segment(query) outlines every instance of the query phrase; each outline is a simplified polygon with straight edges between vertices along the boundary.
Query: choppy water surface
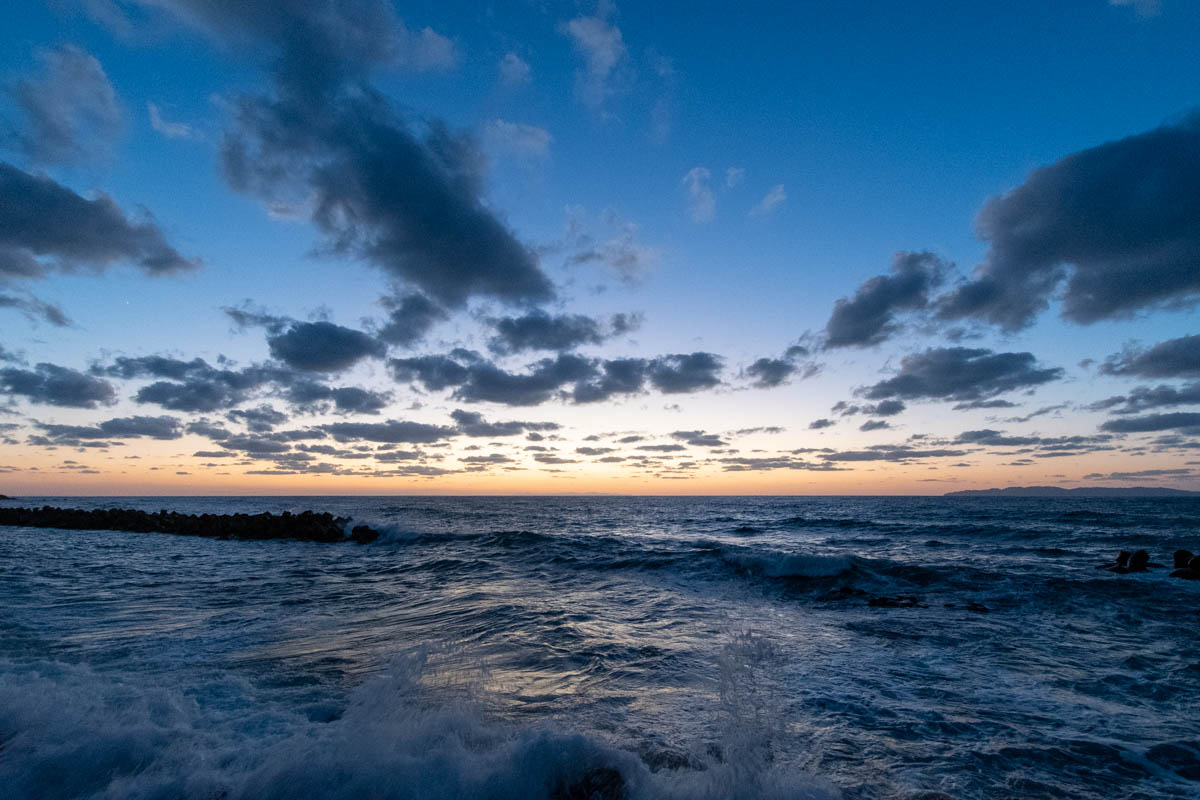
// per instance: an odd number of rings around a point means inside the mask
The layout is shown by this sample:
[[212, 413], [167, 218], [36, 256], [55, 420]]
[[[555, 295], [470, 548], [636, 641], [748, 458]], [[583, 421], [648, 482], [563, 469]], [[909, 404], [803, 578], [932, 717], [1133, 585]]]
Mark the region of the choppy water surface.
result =
[[[0, 783], [7, 797], [257, 798], [266, 797], [527, 798], [580, 796], [580, 779], [599, 775], [631, 798], [678, 797], [1196, 797], [1200, 792], [1200, 583], [1167, 578], [1168, 569], [1124, 576], [1094, 569], [1120, 549], [1146, 548], [1164, 564], [1176, 548], [1200, 550], [1200, 502], [1192, 500], [829, 498], [183, 498], [38, 500], [22, 504], [162, 508], [188, 512], [330, 510], [386, 529], [373, 545], [221, 541], [154, 534], [0, 528]], [[916, 608], [871, 607], [870, 597], [916, 596]]]

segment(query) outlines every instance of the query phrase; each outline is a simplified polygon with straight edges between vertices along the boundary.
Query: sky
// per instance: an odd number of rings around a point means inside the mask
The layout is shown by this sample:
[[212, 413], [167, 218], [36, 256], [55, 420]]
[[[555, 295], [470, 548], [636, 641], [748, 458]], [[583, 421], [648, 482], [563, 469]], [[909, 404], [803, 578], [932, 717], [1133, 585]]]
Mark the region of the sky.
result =
[[755, 494], [921, 494], [1012, 485], [1200, 487], [1200, 22], [1200, 4], [1179, 0], [816, 3], [396, 2], [389, 0], [14, 0], [0, 14], [0, 493], [16, 495], [534, 493]]

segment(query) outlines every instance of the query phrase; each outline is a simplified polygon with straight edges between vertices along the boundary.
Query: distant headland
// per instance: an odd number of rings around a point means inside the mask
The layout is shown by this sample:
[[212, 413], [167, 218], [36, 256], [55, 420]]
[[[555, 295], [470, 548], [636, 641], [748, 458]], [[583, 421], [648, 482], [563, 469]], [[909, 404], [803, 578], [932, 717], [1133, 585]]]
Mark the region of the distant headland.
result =
[[966, 490], [950, 492], [943, 495], [945, 497], [1079, 497], [1100, 498], [1121, 497], [1147, 498], [1164, 497], [1200, 497], [1200, 492], [1160, 487], [1090, 487], [1066, 488], [1050, 486], [992, 488], [983, 490]]

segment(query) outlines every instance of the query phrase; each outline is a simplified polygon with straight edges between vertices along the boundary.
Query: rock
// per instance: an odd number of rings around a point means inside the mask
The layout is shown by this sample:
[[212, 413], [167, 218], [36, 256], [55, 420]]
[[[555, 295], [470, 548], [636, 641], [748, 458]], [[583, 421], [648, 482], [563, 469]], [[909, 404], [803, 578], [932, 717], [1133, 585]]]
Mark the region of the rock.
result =
[[115, 530], [133, 532], [158, 532], [214, 538], [263, 540], [282, 539], [329, 543], [351, 540], [362, 544], [375, 540], [380, 533], [364, 525], [355, 526], [348, 538], [344, 527], [351, 521], [347, 518], [335, 518], [332, 514], [307, 511], [297, 514], [286, 512], [276, 515], [267, 512], [251, 515], [240, 513], [225, 515], [195, 515], [181, 514], [163, 509], [156, 513], [127, 509], [68, 509], [46, 506], [39, 509], [17, 508], [0, 508], [0, 525], [77, 530]]
[[1187, 550], [1182, 549], [1175, 551], [1173, 558], [1173, 567], [1176, 569], [1183, 569], [1188, 567], [1188, 563], [1193, 559], [1193, 553]]
[[1187, 563], [1186, 567], [1181, 569], [1177, 569], [1170, 573], [1170, 577], [1181, 578], [1191, 580], [1200, 580], [1200, 556], [1193, 556]]
[[970, 611], [982, 613], [989, 613], [990, 609], [986, 606], [980, 603], [974, 601], [970, 601], [965, 608]]

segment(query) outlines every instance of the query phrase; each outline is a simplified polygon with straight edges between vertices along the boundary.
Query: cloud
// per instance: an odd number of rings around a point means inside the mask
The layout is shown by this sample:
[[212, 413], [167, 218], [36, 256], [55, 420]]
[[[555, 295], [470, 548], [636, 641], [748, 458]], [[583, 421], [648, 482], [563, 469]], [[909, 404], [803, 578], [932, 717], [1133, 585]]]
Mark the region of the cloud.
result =
[[330, 410], [330, 402], [337, 414], [377, 414], [391, 403], [393, 395], [389, 392], [381, 392], [355, 387], [331, 387], [311, 381], [297, 381], [287, 388], [283, 395], [289, 402], [293, 403], [297, 410], [312, 413], [324, 413]]
[[0, 309], [9, 308], [21, 311], [28, 318], [32, 320], [41, 320], [59, 327], [67, 327], [71, 325], [70, 320], [60, 306], [43, 301], [31, 295], [22, 297], [14, 295], [0, 293]]
[[407, 347], [411, 346], [421, 340], [435, 324], [448, 319], [449, 315], [444, 309], [420, 293], [408, 293], [398, 297], [390, 296], [382, 298], [381, 303], [390, 311], [387, 323], [377, 332], [378, 338], [386, 343]]
[[773, 388], [787, 383], [789, 378], [798, 373], [802, 379], [811, 377], [820, 371], [821, 365], [813, 360], [803, 364], [800, 360], [811, 353], [805, 346], [793, 345], [786, 350], [782, 358], [760, 358], [744, 369], [744, 374], [751, 378], [751, 385], [756, 388]]
[[194, 130], [187, 124], [176, 122], [169, 122], [162, 117], [160, 110], [154, 102], [147, 102], [148, 116], [152, 129], [169, 139], [190, 139], [195, 135]]
[[305, 213], [323, 236], [323, 249], [329, 253], [357, 257], [420, 289], [447, 306], [459, 306], [475, 295], [513, 302], [539, 302], [552, 298], [554, 289], [532, 254], [483, 200], [484, 159], [474, 140], [435, 121], [415, 127], [368, 83], [372, 69], [396, 64], [415, 69], [447, 69], [457, 58], [447, 40], [430, 29], [409, 33], [384, 0], [361, 0], [339, 4], [243, 2], [239, 0], [185, 0], [170, 7], [176, 16], [209, 29], [224, 40], [270, 46], [277, 54], [272, 95], [242, 95], [231, 100], [235, 122], [222, 143], [221, 160], [226, 177], [233, 189], [259, 198], [268, 205]]
[[1148, 349], [1128, 345], [1122, 353], [1109, 356], [1099, 368], [1100, 373], [1111, 375], [1156, 378], [1200, 377], [1200, 334], [1163, 341]]
[[530, 65], [516, 53], [510, 51], [499, 61], [498, 70], [499, 81], [502, 86], [509, 88], [514, 88], [525, 85], [531, 82], [532, 71]]
[[950, 457], [960, 457], [967, 454], [967, 451], [956, 449], [929, 449], [923, 450], [901, 445], [875, 445], [864, 450], [844, 451], [822, 454], [822, 458], [828, 461], [837, 462], [886, 461], [893, 462], [903, 462], [920, 459]]
[[1182, 430], [1187, 433], [1200, 433], [1200, 413], [1177, 412], [1162, 414], [1153, 414], [1137, 417], [1127, 417], [1109, 420], [1103, 423], [1099, 429], [1114, 433], [1129, 433], [1150, 432], [1168, 430]]
[[617, 83], [628, 60], [628, 52], [620, 29], [609, 21], [613, 9], [610, 3], [601, 0], [594, 16], [580, 16], [562, 25], [562, 30], [571, 40], [577, 53], [583, 60], [583, 67], [576, 72], [576, 94], [583, 103], [593, 109], [599, 109], [617, 90]]
[[38, 363], [32, 371], [13, 367], [0, 369], [0, 393], [23, 397], [32, 403], [81, 408], [95, 408], [100, 405], [110, 405], [116, 401], [116, 394], [111, 384], [102, 379], [50, 363]]
[[532, 350], [567, 351], [586, 344], [598, 345], [610, 338], [628, 333], [638, 328], [641, 320], [638, 315], [620, 314], [613, 315], [606, 327], [594, 319], [583, 315], [552, 315], [540, 310], [534, 310], [520, 317], [508, 317], [490, 320], [497, 334], [489, 340], [489, 349], [498, 354], [510, 354]]
[[91, 426], [63, 425], [38, 423], [37, 427], [43, 431], [47, 436], [61, 444], [69, 444], [75, 440], [120, 439], [129, 438], [150, 438], [160, 440], [172, 440], [181, 438], [184, 431], [179, 419], [168, 416], [132, 416], [107, 420]]
[[768, 191], [756, 206], [749, 212], [751, 216], [765, 216], [771, 214], [781, 205], [786, 201], [787, 197], [783, 184], [777, 184]]
[[725, 172], [725, 184], [726, 188], [734, 188], [743, 182], [746, 172], [745, 168], [735, 167], [728, 167]]
[[1032, 388], [1064, 377], [1062, 368], [1042, 368], [1031, 353], [994, 353], [990, 350], [955, 347], [951, 348], [933, 348], [903, 357], [898, 375], [859, 390], [858, 394], [870, 400], [897, 399], [905, 400], [918, 399], [952, 400], [967, 402], [987, 398], [1009, 391]]
[[827, 418], [821, 418], [811, 421], [808, 427], [811, 430], [817, 430], [827, 428], [833, 426], [835, 422]]
[[1186, 405], [1200, 405], [1200, 382], [1194, 382], [1180, 387], [1161, 385], [1156, 387], [1142, 386], [1133, 388], [1128, 395], [1112, 397], [1087, 405], [1088, 410], [1111, 410], [1111, 413], [1124, 415], [1143, 412], [1150, 409]]
[[510, 372], [470, 351], [456, 350], [445, 356], [435, 355], [389, 360], [389, 368], [397, 381], [420, 383], [426, 390], [437, 391], [452, 388], [454, 399], [467, 402], [492, 402], [515, 406], [533, 406], [556, 398], [580, 404], [602, 401], [618, 395], [643, 393], [647, 383], [662, 393], [687, 393], [720, 385], [721, 358], [709, 353], [673, 354], [651, 359], [632, 358], [607, 360], [591, 359], [571, 353], [559, 353], [555, 358], [545, 358], [528, 365], [525, 372]]
[[930, 291], [940, 284], [949, 265], [930, 252], [898, 252], [893, 257], [892, 274], [873, 277], [860, 286], [853, 297], [839, 299], [826, 326], [825, 345], [832, 348], [851, 346], [862, 347], [878, 344], [893, 335], [900, 327], [895, 320], [895, 312], [920, 310], [928, 305]]
[[707, 433], [702, 430], [691, 430], [689, 431], [674, 431], [669, 435], [673, 438], [683, 441], [688, 445], [692, 446], [707, 447], [723, 447], [728, 444], [719, 434]]
[[1149, 17], [1158, 16], [1162, 10], [1162, 0], [1109, 0], [1109, 5], [1119, 7], [1132, 7], [1137, 15], [1141, 17]]
[[686, 188], [688, 196], [688, 209], [690, 218], [696, 222], [709, 222], [716, 218], [716, 197], [709, 185], [711, 174], [707, 168], [698, 166], [688, 171], [681, 181]]
[[872, 419], [864, 422], [859, 428], [860, 431], [867, 432], [884, 429], [887, 429], [891, 427], [890, 423], [884, 420]]
[[1200, 116], [1076, 153], [1031, 173], [1023, 185], [987, 202], [976, 221], [979, 232], [991, 248], [971, 280], [938, 300], [939, 314], [946, 319], [973, 318], [1014, 330], [1030, 325], [1065, 280], [1062, 296], [1062, 317], [1080, 324], [1127, 317], [1143, 309], [1192, 307], [1200, 297], [1200, 197], [1194, 189], [1200, 182]]
[[65, 45], [55, 50], [43, 50], [38, 53], [40, 72], [35, 76], [14, 81], [7, 88], [26, 119], [26, 131], [16, 135], [15, 145], [31, 159], [42, 164], [67, 164], [94, 161], [107, 155], [123, 127], [123, 117], [116, 93], [100, 63], [91, 55], [74, 45]]
[[451, 417], [455, 420], [459, 432], [469, 437], [478, 438], [491, 438], [513, 436], [532, 431], [552, 431], [560, 429], [560, 424], [549, 422], [507, 421], [503, 422], [489, 422], [485, 420], [482, 414], [459, 409], [451, 413]]
[[261, 405], [256, 408], [230, 411], [226, 415], [228, 420], [244, 424], [251, 433], [270, 433], [278, 426], [283, 424], [290, 420], [288, 416], [268, 405]]
[[333, 423], [321, 426], [320, 429], [330, 434], [339, 442], [362, 440], [381, 443], [396, 443], [425, 444], [437, 442], [454, 436], [456, 432], [453, 428], [409, 421], [390, 420], [382, 423], [348, 422]]
[[598, 263], [607, 266], [625, 283], [633, 283], [640, 279], [659, 256], [657, 249], [642, 244], [637, 240], [638, 226], [632, 222], [620, 220], [616, 214], [610, 211], [603, 214], [603, 222], [608, 229], [602, 241], [587, 231], [582, 209], [570, 207], [567, 225], [567, 234], [565, 246], [568, 250], [567, 263], [571, 265]]
[[41, 278], [53, 271], [69, 272], [82, 267], [100, 271], [117, 262], [132, 263], [151, 276], [172, 274], [197, 268], [199, 261], [186, 259], [167, 243], [160, 229], [151, 220], [131, 221], [108, 196], [101, 194], [89, 201], [47, 177], [27, 173], [0, 161], [0, 279]]
[[382, 358], [386, 349], [383, 343], [362, 332], [324, 321], [313, 322], [293, 323], [286, 332], [268, 336], [267, 341], [270, 352], [273, 357], [298, 370], [314, 372], [338, 372], [346, 370], [365, 358], [373, 357]]
[[534, 125], [510, 122], [500, 119], [492, 119], [484, 128], [484, 138], [491, 151], [523, 158], [541, 158], [548, 155], [553, 138], [548, 130]]
[[91, 373], [129, 380], [143, 378], [167, 378], [141, 388], [134, 397], [135, 402], [156, 404], [168, 409], [180, 411], [209, 412], [233, 407], [248, 399], [251, 392], [273, 382], [289, 385], [296, 380], [296, 374], [287, 369], [266, 365], [254, 365], [238, 370], [212, 366], [200, 357], [187, 361], [161, 356], [118, 357], [108, 366], [93, 365]]
[[647, 375], [650, 383], [662, 393], [688, 393], [717, 386], [721, 383], [719, 373], [722, 368], [722, 359], [715, 354], [704, 352], [696, 352], [689, 354], [671, 354], [654, 359], [648, 364]]

